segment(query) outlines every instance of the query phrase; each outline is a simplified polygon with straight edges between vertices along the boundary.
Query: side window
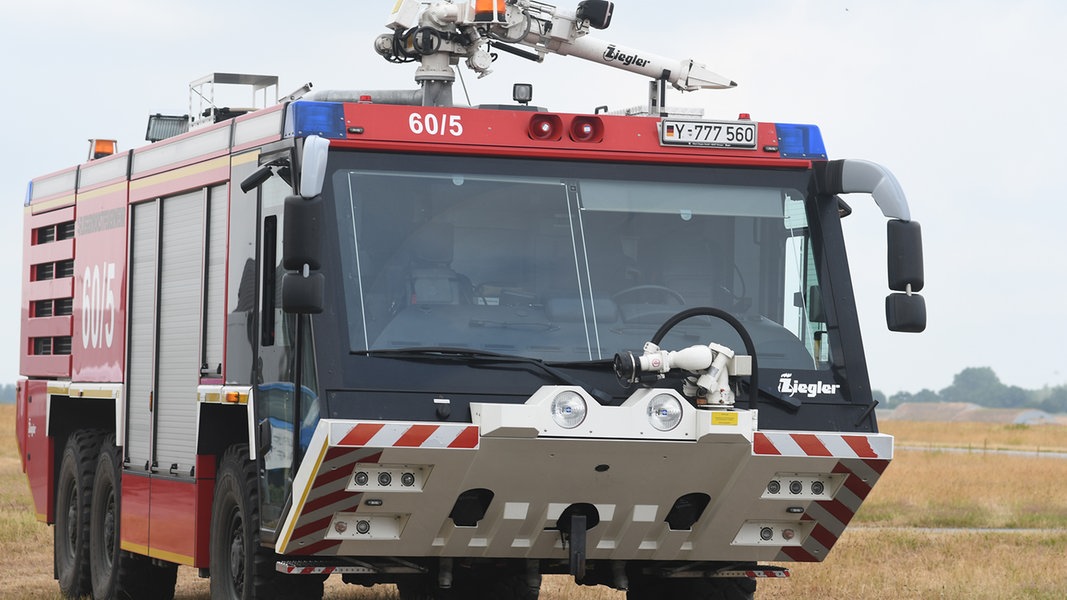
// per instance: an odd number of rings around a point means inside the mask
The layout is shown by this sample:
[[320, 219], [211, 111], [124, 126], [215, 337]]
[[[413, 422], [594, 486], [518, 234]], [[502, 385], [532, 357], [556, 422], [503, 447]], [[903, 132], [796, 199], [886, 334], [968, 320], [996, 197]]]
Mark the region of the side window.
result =
[[281, 287], [282, 223], [285, 197], [293, 192], [281, 177], [273, 177], [261, 186], [261, 213], [262, 219], [260, 237], [261, 250], [260, 259], [260, 345], [264, 347], [279, 346], [286, 348], [291, 346], [292, 324], [287, 322], [281, 310]]
[[[245, 194], [237, 185], [231, 189], [228, 230], [229, 234], [229, 256], [227, 294], [225, 381], [229, 384], [251, 384], [254, 361], [253, 350], [256, 341], [257, 279], [256, 259], [258, 234], [257, 219], [257, 189]], [[232, 181], [240, 181], [257, 168], [256, 156], [247, 154], [242, 157], [235, 157], [235, 165], [232, 170]]]
[[829, 339], [827, 332], [825, 308], [818, 280], [816, 266], [803, 202], [790, 199], [787, 195], [785, 203], [785, 225], [788, 236], [785, 241], [784, 273], [785, 279], [783, 304], [784, 308], [783, 325], [804, 343], [817, 368], [825, 368], [830, 357]]
[[225, 295], [224, 291], [226, 271], [226, 241], [228, 197], [228, 186], [224, 184], [209, 188], [207, 200], [207, 231], [205, 237], [205, 264], [203, 302], [203, 339], [201, 377], [207, 379], [217, 379], [222, 377], [223, 369], [223, 331], [225, 323]]

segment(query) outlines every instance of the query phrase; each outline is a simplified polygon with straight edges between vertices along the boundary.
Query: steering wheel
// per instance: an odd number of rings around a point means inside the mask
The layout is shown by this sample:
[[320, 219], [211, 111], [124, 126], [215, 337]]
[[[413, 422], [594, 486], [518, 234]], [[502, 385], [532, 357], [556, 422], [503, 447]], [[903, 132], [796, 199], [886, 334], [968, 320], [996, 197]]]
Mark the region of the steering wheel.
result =
[[660, 292], [676, 300], [679, 305], [686, 305], [685, 298], [679, 292], [667, 287], [659, 285], [648, 284], [629, 287], [618, 292], [610, 296], [612, 300], [617, 302], [618, 298], [631, 294], [646, 291]]

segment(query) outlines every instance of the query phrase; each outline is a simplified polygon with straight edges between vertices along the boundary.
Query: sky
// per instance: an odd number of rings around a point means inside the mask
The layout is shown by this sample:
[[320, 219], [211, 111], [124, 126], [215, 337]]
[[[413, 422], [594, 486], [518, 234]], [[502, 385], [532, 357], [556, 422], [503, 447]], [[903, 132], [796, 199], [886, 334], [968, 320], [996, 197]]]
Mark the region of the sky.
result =
[[[891, 333], [885, 328], [886, 265], [885, 220], [868, 196], [846, 196], [854, 211], [844, 224], [872, 386], [887, 393], [943, 389], [964, 367], [991, 366], [1005, 384], [1031, 389], [1067, 383], [1067, 203], [1059, 195], [1067, 154], [1061, 143], [1067, 136], [1067, 51], [1060, 38], [1067, 29], [1067, 3], [1059, 1], [773, 0], [751, 2], [676, 0], [669, 3], [617, 0], [611, 27], [595, 36], [667, 57], [692, 58], [740, 84], [734, 90], [669, 94], [667, 104], [703, 108], [706, 118], [730, 119], [745, 111], [756, 120], [819, 124], [830, 158], [861, 158], [885, 165], [896, 175], [924, 232], [928, 328], [922, 335]], [[147, 2], [140, 0], [7, 2], [0, 12], [0, 70], [8, 86], [0, 101], [8, 141], [0, 145], [0, 280], [8, 282], [0, 306], [0, 383], [18, 379], [23, 201], [28, 180], [84, 161], [90, 138], [117, 138], [121, 151], [143, 145], [148, 114], [187, 114], [189, 82], [214, 71], [278, 75], [283, 95], [310, 81], [316, 89], [411, 89], [415, 65], [389, 65], [370, 46], [384, 26], [395, 0], [320, 1], [294, 4], [270, 0]], [[550, 56], [540, 65], [505, 55], [486, 78], [463, 73], [473, 104], [509, 102], [512, 82], [533, 83], [534, 103], [558, 111], [589, 112], [599, 105], [621, 108], [645, 103], [647, 84], [644, 78], [569, 57]]]

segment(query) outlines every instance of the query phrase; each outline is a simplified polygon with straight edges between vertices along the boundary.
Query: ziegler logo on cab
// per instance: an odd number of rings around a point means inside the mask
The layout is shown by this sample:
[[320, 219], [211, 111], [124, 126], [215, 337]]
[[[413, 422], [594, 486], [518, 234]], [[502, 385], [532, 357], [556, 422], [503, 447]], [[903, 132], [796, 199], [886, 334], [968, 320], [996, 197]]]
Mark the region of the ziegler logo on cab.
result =
[[841, 384], [828, 384], [821, 381], [821, 380], [814, 383], [804, 383], [792, 379], [792, 373], [782, 373], [779, 383], [778, 392], [787, 393], [792, 397], [799, 393], [809, 398], [813, 398], [819, 395], [826, 395], [837, 394]]

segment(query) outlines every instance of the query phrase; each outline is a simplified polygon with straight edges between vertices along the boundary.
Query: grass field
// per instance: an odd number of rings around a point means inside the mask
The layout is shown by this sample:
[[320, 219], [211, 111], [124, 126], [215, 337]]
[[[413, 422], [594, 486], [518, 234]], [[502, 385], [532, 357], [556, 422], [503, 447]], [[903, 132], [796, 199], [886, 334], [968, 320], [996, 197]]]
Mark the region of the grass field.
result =
[[[972, 448], [972, 453], [901, 450], [825, 563], [791, 564], [792, 578], [760, 583], [757, 599], [811, 598], [853, 600], [896, 598], [999, 599], [1028, 598], [1059, 600], [1067, 597], [1067, 572], [1062, 565], [1067, 553], [1067, 460], [1035, 457], [1038, 451], [1067, 451], [1067, 426], [1024, 427], [966, 423], [936, 424], [895, 421], [883, 423], [883, 431], [897, 436], [897, 445]], [[52, 529], [35, 521], [27, 485], [20, 467], [13, 433], [14, 408], [0, 405], [0, 599], [58, 599], [57, 585], [52, 578]], [[604, 588], [576, 587], [566, 577], [545, 577], [541, 597], [546, 600], [623, 600], [625, 594]], [[338, 578], [327, 582], [327, 599], [393, 600], [397, 597], [390, 585], [369, 589], [343, 585]], [[208, 581], [199, 579], [194, 570], [183, 567], [179, 573], [178, 600], [208, 600]], [[994, 453], [995, 449], [1033, 451], [1035, 456], [1005, 456]]]

